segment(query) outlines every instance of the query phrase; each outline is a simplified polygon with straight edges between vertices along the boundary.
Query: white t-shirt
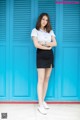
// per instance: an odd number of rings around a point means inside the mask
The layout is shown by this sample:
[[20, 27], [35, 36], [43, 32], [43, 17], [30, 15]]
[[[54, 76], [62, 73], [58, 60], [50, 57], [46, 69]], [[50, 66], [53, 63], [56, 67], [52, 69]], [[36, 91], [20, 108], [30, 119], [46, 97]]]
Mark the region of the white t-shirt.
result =
[[38, 30], [35, 28], [34, 28], [31, 33], [31, 37], [34, 36], [38, 38], [38, 41], [42, 42], [40, 41], [42, 41], [46, 42], [44, 41], [51, 42], [51, 36], [52, 36], [56, 37], [52, 29], [49, 33], [43, 30], [42, 29]]

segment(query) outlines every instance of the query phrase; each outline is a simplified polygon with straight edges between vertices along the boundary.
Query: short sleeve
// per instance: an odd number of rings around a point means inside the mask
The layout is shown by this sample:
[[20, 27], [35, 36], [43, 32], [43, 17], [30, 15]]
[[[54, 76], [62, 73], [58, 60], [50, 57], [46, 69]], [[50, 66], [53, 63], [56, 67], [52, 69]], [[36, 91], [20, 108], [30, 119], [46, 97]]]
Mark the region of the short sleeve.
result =
[[35, 27], [31, 32], [31, 38], [33, 36], [37, 37], [37, 31]]
[[50, 32], [50, 35], [56, 37], [56, 35], [54, 33], [52, 29]]

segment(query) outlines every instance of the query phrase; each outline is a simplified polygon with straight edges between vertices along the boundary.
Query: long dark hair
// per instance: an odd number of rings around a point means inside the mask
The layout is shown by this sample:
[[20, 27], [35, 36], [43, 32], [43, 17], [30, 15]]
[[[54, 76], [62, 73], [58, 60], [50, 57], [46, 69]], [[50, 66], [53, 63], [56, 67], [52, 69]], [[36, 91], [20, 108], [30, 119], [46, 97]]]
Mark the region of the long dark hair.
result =
[[43, 17], [43, 16], [47, 16], [48, 20], [47, 25], [45, 27], [47, 32], [49, 33], [51, 29], [52, 31], [52, 27], [51, 27], [49, 15], [46, 13], [41, 13], [38, 18], [36, 25], [36, 29], [39, 30], [41, 26], [41, 21]]

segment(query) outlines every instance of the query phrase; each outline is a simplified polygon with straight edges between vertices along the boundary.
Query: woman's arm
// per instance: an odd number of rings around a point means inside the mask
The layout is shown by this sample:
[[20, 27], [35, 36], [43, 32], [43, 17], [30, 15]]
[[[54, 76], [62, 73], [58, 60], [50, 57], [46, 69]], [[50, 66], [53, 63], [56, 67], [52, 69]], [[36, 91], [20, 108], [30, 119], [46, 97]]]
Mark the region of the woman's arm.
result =
[[51, 38], [52, 42], [47, 42], [44, 44], [48, 47], [49, 45], [50, 47], [57, 46], [57, 44], [56, 40], [54, 36], [51, 36]]
[[32, 37], [34, 44], [35, 47], [41, 49], [45, 50], [49, 50], [53, 47], [49, 46], [47, 47], [42, 45], [38, 43], [37, 37], [32, 36]]

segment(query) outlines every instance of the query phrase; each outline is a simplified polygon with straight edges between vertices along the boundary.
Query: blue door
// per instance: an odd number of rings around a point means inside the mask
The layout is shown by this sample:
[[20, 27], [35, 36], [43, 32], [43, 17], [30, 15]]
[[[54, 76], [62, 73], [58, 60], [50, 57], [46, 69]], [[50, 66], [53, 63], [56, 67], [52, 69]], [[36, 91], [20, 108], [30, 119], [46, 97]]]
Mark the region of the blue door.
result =
[[36, 49], [34, 46], [30, 36], [31, 32], [31, 31], [35, 26], [36, 21], [39, 14], [43, 12], [47, 12], [50, 16], [51, 24], [52, 22], [52, 27], [56, 35], [56, 38], [58, 46], [53, 48], [55, 59], [54, 61], [55, 67], [52, 71], [50, 79], [47, 93], [46, 98], [46, 100], [51, 101], [79, 101], [80, 99], [80, 85], [79, 87], [80, 81], [80, 33], [80, 4], [56, 4], [56, 0], [4, 0], [0, 0], [0, 101], [37, 101], [37, 82], [36, 57]]

